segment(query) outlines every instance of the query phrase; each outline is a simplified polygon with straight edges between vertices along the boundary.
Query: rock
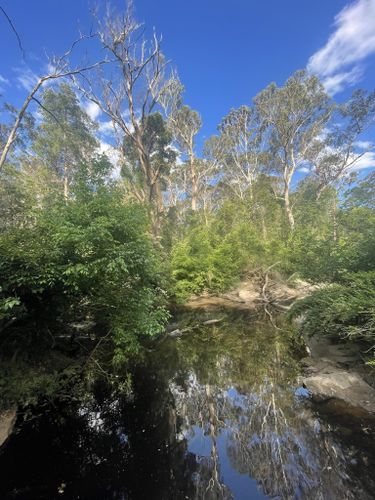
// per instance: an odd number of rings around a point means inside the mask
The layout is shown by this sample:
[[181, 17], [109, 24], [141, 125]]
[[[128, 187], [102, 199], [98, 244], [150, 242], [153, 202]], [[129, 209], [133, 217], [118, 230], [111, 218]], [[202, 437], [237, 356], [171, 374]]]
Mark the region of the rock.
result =
[[177, 329], [167, 333], [166, 335], [172, 338], [176, 338], [181, 336], [183, 332], [179, 329]]
[[[352, 413], [353, 407], [370, 416], [375, 417], [375, 390], [364, 381], [358, 374], [343, 370], [338, 369], [331, 365], [326, 364], [318, 373], [303, 379], [303, 384], [309, 391], [313, 399], [320, 402], [335, 399], [345, 402], [348, 407], [348, 412]], [[346, 406], [341, 405], [341, 409], [345, 410]]]
[[16, 413], [17, 415], [16, 409], [11, 409], [0, 412], [0, 448], [4, 444], [12, 432], [15, 424], [16, 418]]
[[249, 310], [252, 306], [255, 307], [255, 304], [249, 303], [242, 301], [236, 296], [227, 294], [222, 296], [208, 296], [210, 297], [203, 296], [194, 298], [185, 303], [184, 307], [188, 309], [199, 309], [208, 310], [220, 307], [232, 309], [238, 309]]
[[207, 325], [216, 324], [224, 320], [224, 318], [221, 318], [217, 319], [213, 319], [202, 322], [202, 325]]
[[310, 350], [310, 354], [313, 359], [328, 359], [333, 363], [340, 365], [343, 369], [354, 364], [359, 357], [360, 349], [358, 345], [354, 343], [333, 343], [331, 338], [327, 336], [320, 336], [316, 335], [316, 336], [305, 338], [305, 340]]
[[259, 297], [259, 293], [253, 290], [255, 289], [250, 289], [242, 288], [244, 289], [239, 289], [237, 293], [238, 298], [244, 301], [249, 302], [250, 302]]
[[96, 325], [97, 324], [93, 321], [89, 320], [85, 320], [81, 322], [71, 323], [68, 325], [73, 329], [80, 332], [84, 331], [88, 331], [93, 329]]

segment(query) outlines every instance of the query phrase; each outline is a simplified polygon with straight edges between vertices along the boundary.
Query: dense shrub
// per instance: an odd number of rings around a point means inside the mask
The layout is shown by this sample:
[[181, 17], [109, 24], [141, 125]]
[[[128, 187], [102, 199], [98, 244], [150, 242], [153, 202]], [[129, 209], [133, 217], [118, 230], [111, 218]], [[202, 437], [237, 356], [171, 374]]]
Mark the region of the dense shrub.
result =
[[309, 296], [295, 303], [290, 312], [291, 317], [303, 315], [302, 330], [309, 335], [324, 334], [352, 340], [357, 340], [368, 343], [374, 350], [375, 338], [375, 271], [348, 273], [342, 276], [340, 282], [327, 285], [315, 291]]
[[161, 272], [159, 260], [148, 233], [148, 224], [145, 210], [134, 204], [125, 205], [115, 191], [104, 188], [94, 193], [87, 193], [66, 203], [57, 204], [48, 211], [34, 211], [34, 222], [27, 227], [13, 227], [0, 235], [0, 272], [2, 276], [1, 301], [1, 313], [4, 320], [16, 314], [23, 312], [45, 316], [49, 312], [66, 320], [71, 319], [83, 312], [104, 328], [104, 332], [109, 330], [117, 348], [115, 359], [119, 360], [125, 349], [136, 349], [139, 337], [159, 333], [167, 317], [164, 307], [165, 293], [161, 286]]

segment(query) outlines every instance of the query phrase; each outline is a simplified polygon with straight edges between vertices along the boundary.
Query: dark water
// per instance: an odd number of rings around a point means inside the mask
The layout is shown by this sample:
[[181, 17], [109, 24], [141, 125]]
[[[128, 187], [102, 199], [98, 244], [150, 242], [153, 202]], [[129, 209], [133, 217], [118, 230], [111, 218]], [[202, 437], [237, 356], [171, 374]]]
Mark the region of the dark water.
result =
[[[374, 440], [372, 432], [365, 422], [347, 422], [336, 415], [326, 414], [313, 407], [296, 381], [299, 373], [298, 355], [286, 333], [276, 331], [265, 322], [258, 321], [245, 314], [228, 314], [221, 323], [199, 328], [179, 339], [168, 338], [150, 350], [143, 360], [134, 368], [132, 394], [119, 397], [110, 394], [104, 385], [100, 385], [79, 404], [64, 404], [23, 424], [0, 455], [0, 499], [39, 499], [241, 499], [285, 498], [318, 499], [361, 499], [374, 498]], [[208, 316], [224, 316], [221, 311]], [[180, 318], [194, 323], [196, 319]]]

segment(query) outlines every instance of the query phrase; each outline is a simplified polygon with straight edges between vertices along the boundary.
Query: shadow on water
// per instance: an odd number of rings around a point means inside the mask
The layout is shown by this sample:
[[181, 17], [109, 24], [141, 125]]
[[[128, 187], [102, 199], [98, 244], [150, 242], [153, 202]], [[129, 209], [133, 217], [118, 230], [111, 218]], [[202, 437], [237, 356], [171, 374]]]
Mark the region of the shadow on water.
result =
[[[200, 327], [178, 339], [168, 337], [151, 348], [143, 361], [133, 369], [133, 390], [131, 396], [113, 397], [103, 384], [98, 384], [87, 402], [58, 408], [24, 424], [10, 440], [0, 456], [0, 498], [44, 499], [65, 498], [90, 499], [243, 499], [274, 498], [331, 499], [372, 498], [373, 485], [371, 474], [374, 464], [374, 440], [365, 424], [358, 426], [354, 433], [349, 422], [337, 422], [337, 416], [318, 414], [302, 391], [297, 389], [298, 355], [287, 333], [274, 331], [268, 324], [242, 313], [225, 314], [220, 323]], [[195, 323], [197, 318], [182, 314], [177, 318], [180, 324]]]

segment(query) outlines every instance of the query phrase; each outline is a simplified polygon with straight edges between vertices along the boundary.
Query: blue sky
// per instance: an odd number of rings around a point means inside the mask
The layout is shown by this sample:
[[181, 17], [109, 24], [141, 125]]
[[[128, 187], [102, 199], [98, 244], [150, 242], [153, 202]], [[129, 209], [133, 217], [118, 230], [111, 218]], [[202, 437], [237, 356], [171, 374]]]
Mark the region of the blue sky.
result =
[[[353, 2], [337, 0], [135, 0], [136, 17], [163, 36], [163, 50], [176, 68], [186, 89], [185, 102], [201, 113], [204, 124], [199, 141], [215, 132], [222, 117], [233, 107], [250, 103], [253, 96], [273, 80], [280, 84], [297, 69], [306, 67], [323, 78], [328, 89], [338, 100], [345, 99], [355, 86], [371, 90], [375, 87], [375, 0], [357, 0]], [[15, 39], [4, 18], [0, 16], [0, 43], [3, 48], [0, 65], [0, 88], [5, 99], [16, 105], [23, 99], [34, 73], [39, 74], [46, 63], [45, 53], [62, 53], [77, 35], [78, 27], [86, 33], [91, 23], [89, 8], [95, 3], [83, 0], [0, 0], [0, 4], [11, 17], [22, 39], [26, 54], [24, 63]], [[111, 3], [121, 8], [125, 2], [117, 0]]]

